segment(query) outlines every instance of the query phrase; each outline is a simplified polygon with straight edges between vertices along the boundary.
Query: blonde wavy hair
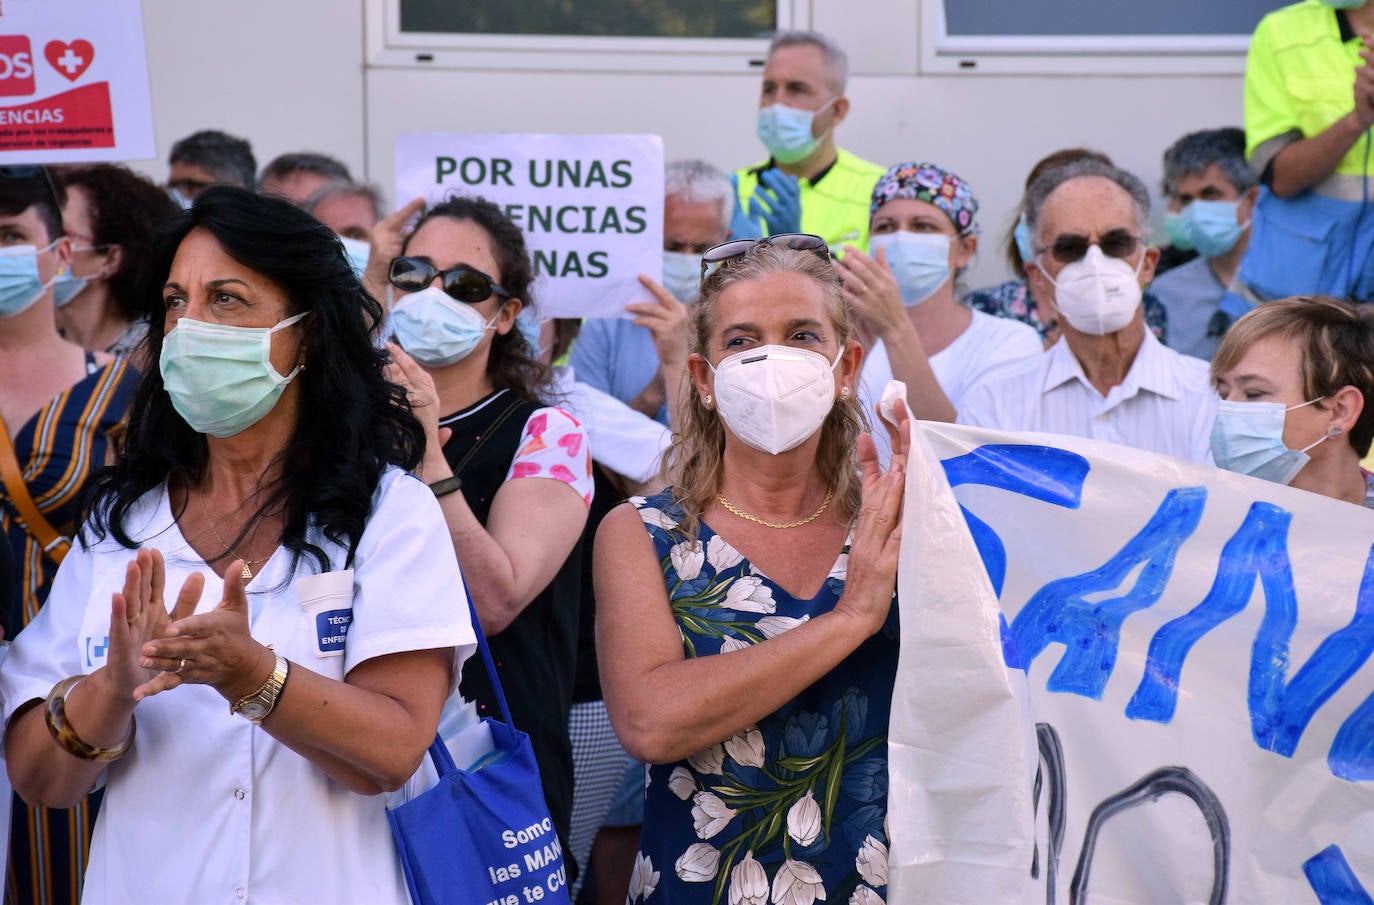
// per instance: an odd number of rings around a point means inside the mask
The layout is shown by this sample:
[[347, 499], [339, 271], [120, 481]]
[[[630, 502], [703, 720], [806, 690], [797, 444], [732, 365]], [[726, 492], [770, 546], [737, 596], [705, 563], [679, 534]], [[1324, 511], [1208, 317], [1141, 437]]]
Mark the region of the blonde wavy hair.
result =
[[[811, 252], [760, 244], [741, 258], [724, 263], [703, 280], [689, 328], [689, 351], [707, 357], [709, 342], [716, 326], [717, 300], [727, 287], [775, 273], [798, 273], [814, 281], [822, 291], [829, 317], [842, 353], [851, 338], [852, 328], [838, 279], [832, 266]], [[693, 387], [687, 385], [681, 405], [681, 423], [664, 458], [663, 476], [684, 515], [677, 530], [689, 539], [698, 538], [700, 517], [719, 493], [726, 432], [718, 411], [706, 406]], [[821, 438], [816, 457], [817, 468], [845, 513], [852, 519], [859, 509], [862, 486], [855, 456], [857, 437], [869, 427], [855, 388], [848, 397], [837, 400], [820, 429]]]

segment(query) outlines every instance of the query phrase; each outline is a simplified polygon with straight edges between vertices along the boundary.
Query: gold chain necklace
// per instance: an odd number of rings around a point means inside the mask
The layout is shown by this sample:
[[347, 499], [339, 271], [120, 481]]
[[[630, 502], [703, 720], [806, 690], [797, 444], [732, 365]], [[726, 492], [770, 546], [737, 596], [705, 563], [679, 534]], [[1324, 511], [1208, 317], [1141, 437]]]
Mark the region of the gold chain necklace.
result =
[[214, 520], [211, 516], [205, 503], [205, 498], [203, 492], [200, 499], [202, 511], [217, 541], [226, 551], [243, 562], [241, 576], [246, 581], [251, 581], [255, 575], [251, 567], [262, 565], [268, 561], [270, 557], [257, 560], [250, 560], [237, 551], [234, 547], [224, 540], [217, 528]]
[[815, 520], [825, 512], [831, 501], [834, 488], [828, 488], [824, 499], [818, 508], [810, 515], [800, 520], [786, 523], [780, 523], [770, 522], [743, 511], [735, 506], [722, 494], [718, 494], [718, 501], [731, 513], [740, 518], [774, 529], [787, 529], [803, 526]]

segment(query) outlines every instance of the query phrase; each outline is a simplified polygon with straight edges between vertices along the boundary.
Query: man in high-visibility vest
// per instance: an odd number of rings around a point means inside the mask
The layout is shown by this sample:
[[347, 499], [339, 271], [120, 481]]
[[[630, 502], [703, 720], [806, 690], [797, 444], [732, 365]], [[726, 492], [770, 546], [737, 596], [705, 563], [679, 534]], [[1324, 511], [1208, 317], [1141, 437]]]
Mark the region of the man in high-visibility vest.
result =
[[870, 193], [885, 169], [836, 147], [835, 128], [846, 119], [851, 103], [844, 95], [849, 67], [845, 53], [829, 37], [813, 32], [782, 32], [773, 39], [764, 71], [757, 123], [758, 137], [770, 155], [768, 161], [734, 172], [738, 203], [732, 234], [737, 238], [801, 231], [822, 236], [834, 250], [846, 244], [864, 249], [867, 243]]
[[1248, 303], [1289, 296], [1320, 293], [1374, 302], [1374, 212], [1371, 208], [1371, 129], [1374, 119], [1374, 0], [1304, 0], [1268, 14], [1257, 27], [1251, 42], [1245, 76], [1245, 117], [1247, 156], [1263, 187], [1256, 207], [1254, 232], [1238, 274]]

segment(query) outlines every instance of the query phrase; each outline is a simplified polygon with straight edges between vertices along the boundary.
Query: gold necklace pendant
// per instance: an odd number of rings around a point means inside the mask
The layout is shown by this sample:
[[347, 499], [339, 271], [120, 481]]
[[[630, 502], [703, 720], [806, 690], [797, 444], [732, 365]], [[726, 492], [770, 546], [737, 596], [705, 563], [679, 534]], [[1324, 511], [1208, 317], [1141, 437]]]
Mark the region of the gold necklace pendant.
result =
[[768, 521], [746, 512], [736, 507], [722, 494], [718, 494], [718, 500], [725, 509], [740, 518], [774, 529], [788, 529], [806, 525], [820, 517], [827, 509], [832, 499], [833, 488], [828, 488], [824, 499], [817, 510], [805, 518], [800, 520], [786, 523], [777, 523]]
[[259, 560], [249, 560], [224, 540], [208, 510], [203, 493], [200, 497], [201, 509], [216, 539], [224, 549], [226, 553], [234, 556], [242, 562], [241, 575], [244, 581], [250, 581], [254, 578], [254, 574], [250, 567], [264, 564], [271, 558]]

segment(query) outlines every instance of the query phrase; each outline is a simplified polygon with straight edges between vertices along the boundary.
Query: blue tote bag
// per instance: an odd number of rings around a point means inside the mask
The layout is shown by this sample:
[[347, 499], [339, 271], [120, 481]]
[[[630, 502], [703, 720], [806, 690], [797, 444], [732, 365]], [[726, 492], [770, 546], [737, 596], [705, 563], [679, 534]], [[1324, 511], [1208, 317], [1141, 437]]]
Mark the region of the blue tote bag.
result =
[[438, 783], [405, 803], [387, 811], [412, 900], [417, 905], [525, 905], [530, 902], [570, 905], [562, 850], [543, 795], [541, 782], [529, 737], [515, 729], [491, 655], [469, 596], [468, 604], [479, 649], [506, 722], [487, 719], [481, 721], [490, 732], [495, 749], [467, 769], [457, 768], [442, 738], [437, 737], [428, 752], [438, 772]]

